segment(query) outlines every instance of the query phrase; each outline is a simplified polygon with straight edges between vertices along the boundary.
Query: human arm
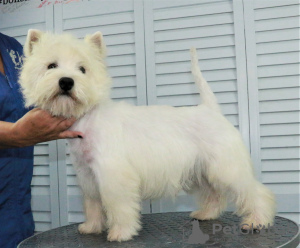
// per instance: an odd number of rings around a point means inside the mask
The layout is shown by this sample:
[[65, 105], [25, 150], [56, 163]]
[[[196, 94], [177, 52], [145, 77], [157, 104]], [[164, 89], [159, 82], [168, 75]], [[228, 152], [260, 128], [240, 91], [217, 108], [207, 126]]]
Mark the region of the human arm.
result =
[[0, 121], [0, 149], [18, 147], [22, 147], [34, 145], [38, 143], [52, 140], [68, 138], [76, 138], [84, 136], [81, 132], [67, 130], [73, 125], [76, 120], [74, 118], [68, 119], [61, 117], [53, 117], [46, 111], [37, 108], [30, 111], [15, 123], [6, 122]]

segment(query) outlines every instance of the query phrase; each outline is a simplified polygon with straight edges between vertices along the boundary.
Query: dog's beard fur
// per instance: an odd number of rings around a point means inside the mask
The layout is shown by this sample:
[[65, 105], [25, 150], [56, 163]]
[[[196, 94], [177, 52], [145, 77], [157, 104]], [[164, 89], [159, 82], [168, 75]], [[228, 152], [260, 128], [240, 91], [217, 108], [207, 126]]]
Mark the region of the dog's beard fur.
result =
[[[53, 87], [53, 84], [57, 84], [58, 79], [61, 77], [54, 74], [49, 77], [41, 78], [39, 85], [38, 83], [31, 94], [34, 95], [28, 103], [27, 105], [33, 105], [49, 111], [52, 115], [57, 116], [63, 116], [67, 118], [73, 117], [78, 118], [80, 117], [90, 110], [99, 101], [93, 93], [88, 89], [84, 89], [85, 84], [77, 83], [81, 80], [73, 76], [72, 78], [75, 79], [76, 85], [70, 92], [65, 92], [58, 88], [60, 87]], [[91, 99], [88, 95], [93, 96], [93, 94], [95, 99]]]
[[[275, 212], [274, 196], [265, 186], [255, 180], [249, 154], [238, 131], [227, 121], [221, 113], [215, 97], [201, 73], [197, 65], [196, 51], [192, 51], [192, 72], [202, 97], [203, 105], [185, 108], [176, 108], [165, 106], [133, 106], [123, 102], [117, 103], [110, 100], [110, 80], [104, 63], [105, 49], [101, 33], [86, 37], [84, 41], [79, 41], [67, 35], [58, 35], [44, 34], [39, 31], [30, 31], [25, 46], [26, 57], [20, 81], [27, 105], [34, 105], [48, 110], [55, 115], [82, 117], [73, 125], [72, 129], [83, 132], [86, 136], [81, 140], [70, 140], [71, 152], [79, 183], [83, 191], [85, 204], [86, 222], [79, 226], [80, 233], [99, 233], [105, 228], [109, 228], [108, 241], [123, 241], [131, 239], [140, 230], [140, 200], [165, 196], [174, 196], [181, 190], [195, 194], [200, 202], [201, 209], [194, 212], [190, 216], [201, 220], [216, 219], [226, 207], [227, 198], [231, 198], [237, 206], [237, 214], [243, 216], [242, 223], [255, 226], [261, 224], [266, 226], [273, 223]], [[68, 77], [74, 79], [74, 86], [68, 95], [62, 95], [58, 82], [61, 77]], [[47, 70], [47, 64], [57, 62], [57, 68]], [[80, 66], [86, 66], [86, 74], [79, 70]]]

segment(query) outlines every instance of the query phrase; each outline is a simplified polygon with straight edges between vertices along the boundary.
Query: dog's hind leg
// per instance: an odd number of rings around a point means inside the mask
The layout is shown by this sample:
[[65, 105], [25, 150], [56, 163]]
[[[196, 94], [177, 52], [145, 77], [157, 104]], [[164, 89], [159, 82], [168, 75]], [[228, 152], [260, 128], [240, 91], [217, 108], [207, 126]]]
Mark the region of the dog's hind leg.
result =
[[207, 181], [206, 178], [202, 177], [200, 187], [194, 191], [194, 193], [198, 201], [198, 206], [199, 204], [200, 209], [191, 213], [190, 217], [200, 220], [206, 220], [215, 219], [219, 217], [226, 207], [227, 205], [227, 201], [226, 196], [217, 190], [212, 187]]
[[266, 227], [273, 225], [275, 214], [275, 201], [273, 193], [265, 186], [259, 182], [254, 179], [251, 184], [246, 185], [242, 185], [239, 187], [232, 188], [232, 192], [235, 191], [234, 198], [237, 208], [237, 214], [243, 217], [241, 223], [243, 229], [249, 229], [253, 224], [253, 228], [260, 229], [264, 226]]
[[78, 229], [81, 234], [100, 233], [102, 232], [104, 225], [105, 221], [103, 213], [100, 199], [93, 199], [85, 195], [84, 200], [84, 208], [85, 212], [86, 220], [85, 222], [79, 225]]
[[241, 224], [245, 224], [245, 229], [253, 224], [254, 227], [261, 225], [266, 227], [273, 224], [275, 213], [275, 202], [273, 193], [265, 186], [256, 180], [253, 173], [250, 160], [239, 160], [236, 155], [231, 157], [236, 159], [230, 159], [231, 156], [225, 156], [219, 161], [215, 161], [207, 167], [207, 179], [210, 184], [214, 185], [214, 188], [218, 188], [234, 201], [237, 208], [236, 214], [243, 217]]

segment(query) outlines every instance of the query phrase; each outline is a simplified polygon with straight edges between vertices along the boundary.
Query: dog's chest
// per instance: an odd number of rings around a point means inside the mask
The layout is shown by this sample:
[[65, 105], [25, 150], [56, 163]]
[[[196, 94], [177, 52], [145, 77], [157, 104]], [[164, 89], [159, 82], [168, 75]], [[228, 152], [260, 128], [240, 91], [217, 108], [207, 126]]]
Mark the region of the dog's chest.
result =
[[84, 139], [75, 139], [69, 140], [70, 147], [72, 155], [73, 164], [76, 171], [78, 182], [83, 191], [85, 195], [87, 195], [92, 198], [96, 198], [99, 197], [98, 185], [93, 169], [95, 160], [96, 162], [95, 153], [88, 135], [87, 137], [85, 133]]
[[82, 162], [80, 163], [88, 164], [92, 163], [95, 159], [96, 152], [96, 148], [98, 133], [96, 130], [94, 117], [93, 119], [89, 114], [86, 118], [83, 118], [77, 122], [72, 126], [71, 130], [81, 131], [84, 135], [82, 139], [78, 138], [70, 140], [69, 140], [71, 151], [76, 160]]
[[83, 139], [70, 140], [70, 147], [72, 154], [76, 159], [78, 161], [85, 164], [91, 164], [95, 159], [95, 154], [94, 147], [92, 143], [92, 138], [91, 134], [87, 133], [85, 133], [85, 135]]
[[85, 140], [80, 142], [81, 143], [80, 148], [81, 149], [82, 159], [87, 163], [91, 163], [94, 159], [93, 153], [91, 145], [91, 142], [87, 141], [89, 140]]

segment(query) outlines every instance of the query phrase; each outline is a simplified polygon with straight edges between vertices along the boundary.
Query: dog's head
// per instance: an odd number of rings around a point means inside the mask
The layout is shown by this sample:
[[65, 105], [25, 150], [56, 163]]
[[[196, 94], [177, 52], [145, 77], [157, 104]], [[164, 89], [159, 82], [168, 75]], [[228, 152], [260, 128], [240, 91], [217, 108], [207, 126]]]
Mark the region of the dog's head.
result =
[[101, 101], [105, 101], [109, 99], [111, 82], [106, 69], [105, 60], [105, 46], [101, 32], [86, 36], [84, 40], [79, 40], [68, 34], [59, 35], [42, 32], [38, 30], [29, 30], [24, 49], [25, 58], [19, 81], [25, 100], [26, 106], [34, 106], [47, 110], [56, 116], [73, 117], [79, 118]]

